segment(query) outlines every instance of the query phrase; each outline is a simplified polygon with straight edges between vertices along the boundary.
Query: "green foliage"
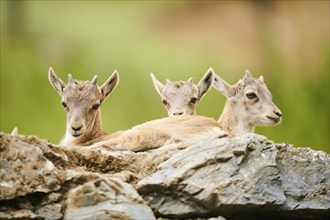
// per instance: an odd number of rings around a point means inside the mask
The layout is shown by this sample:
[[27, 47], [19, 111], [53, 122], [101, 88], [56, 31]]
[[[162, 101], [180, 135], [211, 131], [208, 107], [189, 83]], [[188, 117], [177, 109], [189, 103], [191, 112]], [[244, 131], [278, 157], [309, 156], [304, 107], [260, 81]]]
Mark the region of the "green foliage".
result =
[[[210, 66], [227, 81], [233, 84], [241, 77], [246, 69], [250, 69], [254, 76], [265, 73], [265, 80], [274, 96], [274, 101], [283, 112], [284, 122], [278, 127], [257, 128], [257, 132], [277, 142], [287, 142], [299, 146], [306, 146], [329, 152], [329, 42], [321, 45], [325, 49], [317, 50], [321, 61], [313, 75], [309, 71], [299, 72], [301, 68], [292, 73], [285, 63], [286, 58], [279, 52], [277, 39], [266, 33], [260, 33], [262, 41], [258, 42], [263, 48], [264, 59], [269, 64], [266, 68], [263, 62], [257, 63], [246, 61], [241, 64], [241, 51], [237, 50], [228, 55], [225, 51], [218, 51], [216, 43], [204, 36], [222, 36], [217, 32], [188, 34], [182, 39], [166, 29], [173, 30], [161, 22], [171, 17], [180, 20], [181, 12], [191, 17], [198, 16], [186, 9], [190, 7], [199, 7], [198, 3], [177, 2], [144, 2], [66, 1], [37, 1], [19, 2], [1, 1], [1, 131], [8, 133], [16, 126], [22, 134], [34, 134], [57, 143], [65, 131], [65, 113], [60, 103], [60, 98], [50, 85], [47, 76], [48, 67], [52, 66], [57, 74], [66, 82], [68, 73], [72, 73], [74, 78], [84, 80], [91, 80], [94, 74], [98, 74], [98, 83], [102, 84], [116, 68], [120, 75], [120, 84], [102, 106], [103, 128], [109, 132], [126, 129], [149, 120], [167, 116], [160, 99], [154, 88], [150, 76], [151, 71], [163, 82], [167, 78], [174, 80], [185, 80], [192, 76], [196, 84]], [[215, 90], [211, 90], [202, 101], [198, 109], [198, 114], [218, 118], [225, 102], [225, 98]], [[205, 51], [196, 45], [189, 44], [189, 40], [205, 46]], [[226, 73], [228, 69], [240, 69], [237, 74]], [[212, 6], [201, 8], [212, 12]], [[257, 49], [250, 53], [252, 57], [258, 53]], [[191, 30], [195, 24], [187, 24]], [[176, 26], [175, 21], [169, 26]]]

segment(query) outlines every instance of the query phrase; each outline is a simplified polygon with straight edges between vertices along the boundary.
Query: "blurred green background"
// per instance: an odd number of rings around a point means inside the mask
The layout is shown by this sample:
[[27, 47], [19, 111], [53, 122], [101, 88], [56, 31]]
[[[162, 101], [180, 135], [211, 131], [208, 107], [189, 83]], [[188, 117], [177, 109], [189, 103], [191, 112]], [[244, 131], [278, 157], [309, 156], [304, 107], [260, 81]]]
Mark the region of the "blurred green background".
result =
[[[64, 134], [66, 118], [58, 95], [48, 82], [47, 74], [49, 66], [53, 67], [58, 76], [67, 82], [67, 74], [71, 72], [76, 79], [91, 80], [94, 74], [98, 74], [98, 81], [101, 85], [115, 69], [120, 73], [120, 84], [102, 106], [103, 128], [109, 132], [126, 129], [149, 120], [167, 116], [160, 99], [153, 86], [150, 76], [151, 71], [163, 82], [168, 78], [172, 80], [185, 80], [192, 76], [196, 84], [209, 67], [230, 83], [234, 83], [243, 76], [245, 69], [249, 69], [254, 76], [264, 75], [266, 83], [273, 94], [274, 101], [284, 114], [281, 126], [257, 128], [256, 132], [264, 135], [277, 142], [286, 142], [299, 146], [305, 146], [329, 152], [329, 1], [158, 1], [1, 1], [1, 131], [8, 133], [17, 125], [21, 134], [33, 134], [57, 143]], [[198, 114], [218, 118], [222, 110], [225, 100], [224, 96], [212, 89], [201, 102], [198, 108]]]

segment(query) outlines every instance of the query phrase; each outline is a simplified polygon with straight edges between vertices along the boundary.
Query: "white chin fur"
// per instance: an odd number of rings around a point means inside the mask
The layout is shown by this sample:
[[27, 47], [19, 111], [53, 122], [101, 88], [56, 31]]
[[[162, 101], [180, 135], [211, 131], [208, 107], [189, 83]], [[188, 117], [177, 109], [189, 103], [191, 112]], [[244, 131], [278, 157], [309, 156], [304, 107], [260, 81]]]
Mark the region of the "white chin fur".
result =
[[77, 138], [73, 136], [68, 132], [66, 132], [65, 136], [63, 138], [60, 143], [60, 145], [68, 146], [73, 144], [73, 143]]

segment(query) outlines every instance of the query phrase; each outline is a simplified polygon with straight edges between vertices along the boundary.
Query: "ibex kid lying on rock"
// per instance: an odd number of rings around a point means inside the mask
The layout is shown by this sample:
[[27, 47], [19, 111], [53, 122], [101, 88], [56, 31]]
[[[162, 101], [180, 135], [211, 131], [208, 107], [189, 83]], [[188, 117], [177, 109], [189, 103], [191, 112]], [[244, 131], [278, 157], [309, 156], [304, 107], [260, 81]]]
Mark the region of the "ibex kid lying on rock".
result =
[[92, 81], [78, 81], [73, 79], [71, 74], [68, 75], [68, 83], [66, 84], [57, 76], [52, 68], [49, 68], [48, 77], [51, 84], [59, 94], [62, 97], [61, 102], [67, 114], [66, 133], [60, 144], [63, 145], [81, 145], [87, 142], [98, 138], [105, 135], [105, 133], [102, 129], [101, 122], [101, 117], [100, 106], [106, 98], [116, 87], [119, 81], [119, 76], [116, 70], [100, 88], [97, 84], [97, 76], [95, 75]]
[[197, 105], [203, 97], [211, 87], [213, 83], [213, 70], [210, 68], [205, 74], [200, 81], [197, 86], [193, 83], [191, 78], [187, 81], [181, 81], [171, 82], [170, 80], [166, 80], [166, 84], [165, 85], [156, 79], [155, 74], [150, 74], [152, 79], [156, 90], [160, 96], [169, 116], [182, 115], [196, 115], [196, 109]]
[[219, 138], [227, 136], [234, 136], [243, 134], [253, 132], [255, 126], [264, 126], [275, 125], [279, 123], [281, 119], [281, 112], [272, 101], [272, 97], [263, 80], [263, 76], [258, 79], [252, 78], [251, 74], [247, 71], [243, 79], [232, 86], [227, 83], [218, 76], [215, 76], [214, 87], [225, 95], [228, 99], [223, 112], [218, 122], [210, 118], [199, 116], [184, 115], [175, 117], [171, 117], [155, 120], [136, 126], [129, 130], [122, 132], [118, 137], [109, 139], [95, 144], [94, 147], [102, 146], [114, 150], [122, 150], [143, 151], [157, 148], [165, 144], [176, 143], [182, 143], [185, 147], [204, 139]]

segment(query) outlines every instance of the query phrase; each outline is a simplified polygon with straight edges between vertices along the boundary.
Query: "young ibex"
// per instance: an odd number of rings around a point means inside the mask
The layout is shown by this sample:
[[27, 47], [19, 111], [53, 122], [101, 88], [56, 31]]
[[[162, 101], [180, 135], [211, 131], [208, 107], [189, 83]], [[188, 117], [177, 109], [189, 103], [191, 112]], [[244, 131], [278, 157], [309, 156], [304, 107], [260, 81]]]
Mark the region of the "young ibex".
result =
[[239, 80], [236, 84], [230, 85], [214, 73], [214, 87], [224, 95], [227, 99], [224, 109], [219, 119], [219, 122], [222, 129], [233, 135], [240, 135], [246, 133], [250, 133], [254, 131], [255, 126], [270, 126], [280, 124], [282, 114], [280, 110], [272, 101], [272, 96], [266, 85], [262, 75], [257, 79], [253, 78], [247, 69], [243, 80]]
[[48, 77], [51, 84], [59, 94], [62, 97], [61, 102], [67, 114], [66, 133], [60, 144], [63, 145], [82, 145], [86, 143], [99, 138], [106, 133], [102, 130], [101, 121], [101, 117], [100, 106], [106, 98], [116, 87], [119, 81], [119, 74], [115, 71], [101, 87], [98, 87], [97, 82], [97, 76], [95, 75], [92, 81], [78, 81], [73, 79], [71, 74], [68, 75], [68, 83], [66, 84], [57, 76], [52, 68], [49, 68]]
[[147, 122], [136, 126], [128, 130], [121, 132], [115, 138], [109, 138], [105, 137], [102, 142], [95, 143], [92, 147], [97, 147], [102, 146], [110, 150], [119, 150], [142, 151], [158, 148], [166, 144], [176, 143], [180, 143], [183, 148], [189, 145], [205, 139], [213, 139], [228, 136], [228, 133], [222, 130], [219, 123], [214, 119], [202, 116], [192, 115], [182, 115], [175, 117], [168, 117]]
[[227, 97], [227, 101], [223, 112], [218, 121], [206, 117], [191, 115], [184, 115], [176, 117], [169, 117], [152, 121], [136, 126], [129, 130], [123, 132], [118, 136], [95, 144], [94, 147], [103, 146], [113, 150], [123, 150], [142, 151], [160, 147], [166, 144], [180, 142], [185, 146], [194, 143], [198, 140], [217, 138], [228, 136], [234, 136], [243, 134], [253, 132], [255, 126], [266, 126], [278, 124], [281, 120], [281, 112], [272, 101], [272, 96], [264, 82], [262, 76], [258, 79], [254, 79], [247, 70], [244, 78], [232, 86], [227, 83], [218, 76], [214, 74], [214, 87]]
[[205, 74], [200, 81], [197, 86], [193, 83], [191, 78], [187, 81], [181, 81], [171, 82], [170, 80], [166, 80], [166, 84], [165, 85], [156, 79], [155, 74], [150, 74], [152, 79], [156, 90], [160, 96], [169, 116], [182, 115], [196, 115], [196, 109], [197, 105], [203, 97], [211, 87], [213, 83], [213, 70], [210, 68]]

